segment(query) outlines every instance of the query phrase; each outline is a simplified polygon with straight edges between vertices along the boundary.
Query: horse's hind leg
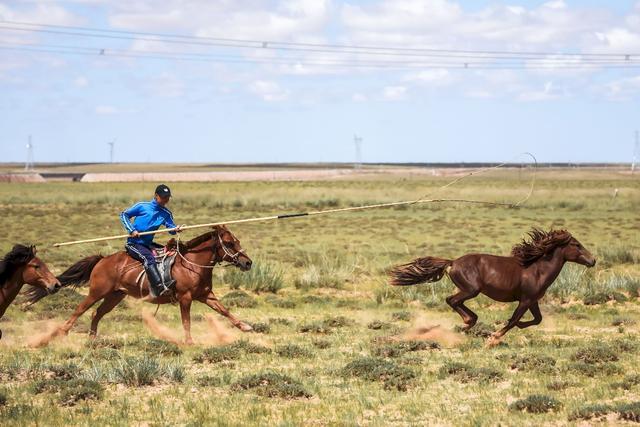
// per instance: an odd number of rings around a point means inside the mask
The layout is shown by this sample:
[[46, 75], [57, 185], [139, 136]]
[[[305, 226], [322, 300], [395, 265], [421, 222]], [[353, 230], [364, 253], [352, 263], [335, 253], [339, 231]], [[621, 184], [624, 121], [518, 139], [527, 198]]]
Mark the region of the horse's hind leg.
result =
[[94, 314], [92, 318], [91, 327], [89, 332], [92, 337], [96, 337], [97, 333], [98, 324], [103, 317], [112, 310], [126, 297], [126, 293], [122, 291], [116, 291], [111, 293], [104, 297], [103, 301]]
[[471, 299], [477, 296], [479, 292], [469, 292], [460, 290], [461, 291], [453, 295], [446, 298], [447, 304], [451, 306], [462, 318], [465, 324], [464, 331], [474, 326], [477, 322], [478, 318], [477, 314], [464, 305], [464, 301]]
[[234, 326], [238, 328], [244, 332], [248, 332], [254, 329], [248, 324], [238, 319], [229, 312], [227, 308], [223, 306], [213, 292], [209, 292], [209, 294], [197, 300], [205, 304], [230, 320]]
[[79, 317], [87, 311], [97, 301], [102, 298], [102, 296], [98, 297], [90, 293], [78, 306], [75, 311], [72, 315], [60, 328], [58, 332], [65, 335], [69, 332]]

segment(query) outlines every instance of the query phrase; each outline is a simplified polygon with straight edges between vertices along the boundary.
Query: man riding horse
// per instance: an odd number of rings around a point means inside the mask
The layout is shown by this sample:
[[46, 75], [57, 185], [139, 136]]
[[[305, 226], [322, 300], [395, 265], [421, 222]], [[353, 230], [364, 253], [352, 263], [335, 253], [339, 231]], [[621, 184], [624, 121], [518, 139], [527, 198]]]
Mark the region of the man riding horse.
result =
[[156, 230], [163, 225], [167, 228], [178, 228], [174, 231], [169, 231], [170, 235], [182, 231], [175, 225], [171, 211], [165, 207], [170, 202], [171, 192], [168, 186], [161, 184], [156, 187], [154, 198], [150, 201], [140, 202], [123, 211], [120, 215], [121, 222], [130, 235], [125, 246], [126, 252], [135, 259], [143, 263], [150, 285], [150, 292], [153, 297], [161, 296], [168, 292], [172, 283], [164, 284], [156, 264], [153, 248], [163, 247], [153, 242], [154, 234], [140, 235], [139, 233]]

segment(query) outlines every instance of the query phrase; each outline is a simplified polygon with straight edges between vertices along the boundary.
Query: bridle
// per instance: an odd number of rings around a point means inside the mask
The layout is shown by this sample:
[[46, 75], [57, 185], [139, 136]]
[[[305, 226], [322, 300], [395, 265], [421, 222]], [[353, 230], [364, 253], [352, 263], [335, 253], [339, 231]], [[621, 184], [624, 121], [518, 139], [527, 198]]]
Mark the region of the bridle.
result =
[[[240, 255], [244, 255], [244, 249], [240, 249], [234, 253], [225, 245], [223, 241], [220, 233], [217, 233], [218, 241], [220, 245], [223, 250], [224, 254], [221, 261], [229, 263], [222, 267], [235, 266], [239, 266], [239, 262], [238, 262]], [[178, 235], [177, 239], [176, 252], [183, 260], [189, 264], [202, 268], [207, 268], [212, 269], [215, 267], [215, 263], [213, 259], [211, 261], [211, 265], [201, 265], [193, 262], [187, 259], [180, 251], [180, 238]], [[212, 243], [211, 248], [214, 253], [216, 252], [215, 239], [212, 239]]]

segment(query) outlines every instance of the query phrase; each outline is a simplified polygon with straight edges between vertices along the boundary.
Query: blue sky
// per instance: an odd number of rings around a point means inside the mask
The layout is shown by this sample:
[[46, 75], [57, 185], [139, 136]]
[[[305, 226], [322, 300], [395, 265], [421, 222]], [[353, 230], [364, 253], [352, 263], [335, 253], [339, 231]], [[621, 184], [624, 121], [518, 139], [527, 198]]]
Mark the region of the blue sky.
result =
[[[0, 161], [25, 161], [27, 136], [33, 135], [36, 161], [107, 161], [109, 153], [107, 142], [116, 138], [116, 161], [195, 162], [277, 162], [354, 161], [353, 134], [364, 137], [363, 158], [369, 162], [504, 161], [525, 150], [535, 153], [540, 161], [598, 162], [631, 160], [634, 130], [640, 128], [640, 68], [614, 69], [455, 69], [444, 67], [395, 69], [276, 64], [162, 60], [0, 50]], [[512, 51], [640, 54], [640, 1], [516, 1], [376, 0], [339, 2], [334, 0], [230, 1], [181, 0], [112, 2], [100, 0], [50, 1], [0, 1], [0, 20], [240, 39], [396, 47]], [[206, 48], [130, 40], [96, 39], [0, 29], [0, 45], [63, 45], [136, 51], [220, 54], [251, 58], [264, 54], [246, 49]], [[304, 54], [308, 60], [336, 59], [329, 54]], [[286, 55], [280, 52], [268, 53], [268, 58]]]

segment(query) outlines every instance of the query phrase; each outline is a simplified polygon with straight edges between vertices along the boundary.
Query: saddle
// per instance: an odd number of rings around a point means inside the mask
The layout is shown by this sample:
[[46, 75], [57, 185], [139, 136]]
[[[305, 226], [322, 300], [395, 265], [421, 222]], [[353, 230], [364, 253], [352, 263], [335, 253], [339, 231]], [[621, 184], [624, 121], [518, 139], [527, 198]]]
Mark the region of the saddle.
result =
[[[175, 283], [175, 282], [171, 275], [171, 270], [177, 256], [176, 246], [172, 239], [165, 247], [156, 247], [152, 248], [153, 255], [154, 255], [157, 267], [162, 279], [163, 284], [170, 289]], [[142, 270], [136, 279], [136, 284], [137, 282], [141, 288], [146, 272], [143, 268]], [[130, 255], [129, 257], [133, 259]]]

